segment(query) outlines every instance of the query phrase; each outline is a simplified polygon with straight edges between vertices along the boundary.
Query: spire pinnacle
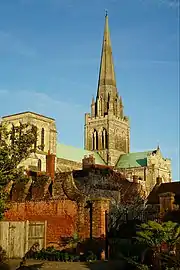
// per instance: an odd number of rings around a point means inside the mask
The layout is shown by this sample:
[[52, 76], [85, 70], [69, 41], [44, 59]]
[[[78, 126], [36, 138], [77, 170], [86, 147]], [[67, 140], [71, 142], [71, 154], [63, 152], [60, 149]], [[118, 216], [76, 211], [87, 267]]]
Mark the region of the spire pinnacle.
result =
[[115, 95], [117, 92], [116, 85], [116, 81], [115, 76], [113, 59], [112, 54], [112, 49], [111, 44], [109, 27], [107, 9], [105, 12], [105, 21], [104, 32], [102, 49], [101, 58], [100, 68], [98, 86], [98, 91], [97, 96], [100, 96], [102, 93], [102, 96], [104, 96], [108, 93], [105, 94], [105, 88], [114, 88], [110, 90], [111, 94], [113, 91]]

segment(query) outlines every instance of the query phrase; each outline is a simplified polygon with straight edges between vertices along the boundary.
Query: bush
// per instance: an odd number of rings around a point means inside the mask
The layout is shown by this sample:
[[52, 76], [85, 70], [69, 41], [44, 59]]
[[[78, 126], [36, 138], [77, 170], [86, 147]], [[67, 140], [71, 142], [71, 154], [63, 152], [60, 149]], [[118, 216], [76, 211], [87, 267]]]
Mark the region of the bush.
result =
[[53, 247], [49, 247], [46, 249], [42, 249], [39, 251], [35, 251], [31, 257], [32, 259], [43, 260], [52, 261], [71, 262], [85, 261], [93, 261], [97, 260], [97, 256], [91, 251], [89, 251], [86, 253], [80, 256], [79, 256], [75, 254], [71, 254], [64, 251], [61, 251], [57, 250]]
[[61, 251], [57, 250], [53, 247], [49, 247], [46, 249], [42, 249], [39, 251], [34, 252], [33, 256], [32, 254], [32, 259], [43, 260], [53, 261], [70, 262], [79, 261], [79, 256], [72, 254], [70, 254], [64, 251]]
[[97, 260], [97, 256], [91, 251], [88, 251], [86, 258], [86, 261], [96, 261]]
[[0, 245], [0, 263], [5, 261], [6, 259], [6, 251], [4, 250], [3, 249]]

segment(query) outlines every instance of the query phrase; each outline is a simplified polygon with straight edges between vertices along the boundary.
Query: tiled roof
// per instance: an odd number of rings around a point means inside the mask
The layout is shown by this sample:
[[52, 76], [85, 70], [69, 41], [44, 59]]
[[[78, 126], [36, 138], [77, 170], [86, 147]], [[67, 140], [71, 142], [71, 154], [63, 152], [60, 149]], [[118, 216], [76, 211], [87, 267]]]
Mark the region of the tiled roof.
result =
[[159, 194], [169, 192], [171, 192], [175, 194], [175, 200], [178, 197], [180, 197], [180, 181], [176, 182], [163, 183], [159, 185], [156, 185], [150, 193], [148, 197], [147, 203], [150, 204], [159, 204]]
[[85, 150], [82, 148], [78, 148], [71, 146], [58, 143], [57, 144], [57, 149], [56, 147], [57, 153], [56, 152], [57, 158], [59, 158], [64, 159], [76, 162], [82, 163], [82, 160], [86, 154], [87, 156], [92, 155], [93, 155], [95, 159], [95, 162], [96, 164], [105, 165], [105, 163], [102, 159], [98, 153], [86, 150]]
[[147, 156], [153, 152], [153, 149], [152, 151], [138, 152], [137, 152], [126, 154], [121, 155], [116, 165], [117, 168], [125, 168], [142, 167], [147, 166]]

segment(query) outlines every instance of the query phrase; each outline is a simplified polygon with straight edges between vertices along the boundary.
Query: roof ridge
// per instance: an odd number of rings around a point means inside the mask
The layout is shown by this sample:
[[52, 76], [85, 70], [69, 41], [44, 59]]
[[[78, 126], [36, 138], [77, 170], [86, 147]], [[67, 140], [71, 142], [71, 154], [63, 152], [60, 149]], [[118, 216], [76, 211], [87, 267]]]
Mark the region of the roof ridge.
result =
[[42, 114], [31, 111], [25, 111], [21, 112], [8, 115], [3, 116], [2, 119], [14, 116], [16, 116], [24, 114], [28, 114], [28, 113], [43, 117], [47, 119], [54, 120], [56, 120], [54, 118], [46, 116]]

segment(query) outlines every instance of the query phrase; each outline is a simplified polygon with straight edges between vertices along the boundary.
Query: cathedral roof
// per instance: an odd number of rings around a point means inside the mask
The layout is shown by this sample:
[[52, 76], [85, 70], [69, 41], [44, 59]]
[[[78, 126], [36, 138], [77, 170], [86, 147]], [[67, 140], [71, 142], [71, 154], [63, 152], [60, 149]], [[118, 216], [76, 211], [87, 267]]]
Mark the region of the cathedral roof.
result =
[[137, 152], [125, 154], [121, 155], [116, 165], [116, 168], [125, 169], [125, 168], [142, 167], [147, 166], [147, 156], [153, 152], [154, 151], [145, 151], [143, 152]]
[[68, 160], [76, 162], [82, 163], [82, 158], [83, 160], [84, 156], [93, 155], [95, 159], [95, 163], [97, 164], [104, 165], [105, 163], [98, 153], [97, 152], [93, 152], [88, 150], [84, 150], [83, 148], [77, 148], [73, 146], [66, 145], [58, 143], [57, 144], [57, 149], [56, 147], [57, 152], [56, 154], [57, 158], [65, 159]]

